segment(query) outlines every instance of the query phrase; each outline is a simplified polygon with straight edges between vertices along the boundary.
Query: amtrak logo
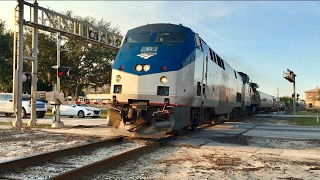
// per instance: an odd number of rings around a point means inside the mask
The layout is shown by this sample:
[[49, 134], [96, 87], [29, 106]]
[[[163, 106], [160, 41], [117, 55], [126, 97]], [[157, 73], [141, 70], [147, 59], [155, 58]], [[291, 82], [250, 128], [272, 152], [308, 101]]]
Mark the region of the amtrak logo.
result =
[[143, 53], [136, 55], [144, 59], [147, 59], [157, 54], [155, 53]]

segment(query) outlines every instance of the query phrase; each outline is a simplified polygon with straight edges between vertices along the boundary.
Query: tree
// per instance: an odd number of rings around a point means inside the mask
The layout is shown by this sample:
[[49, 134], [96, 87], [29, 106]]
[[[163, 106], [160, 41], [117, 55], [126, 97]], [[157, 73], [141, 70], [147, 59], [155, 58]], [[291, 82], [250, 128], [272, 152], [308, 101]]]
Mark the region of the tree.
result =
[[286, 96], [282, 96], [284, 97], [280, 97], [280, 101], [284, 102], [285, 103], [285, 107], [287, 107], [292, 106], [293, 102], [292, 97]]
[[[110, 83], [111, 79], [111, 67], [114, 60], [117, 54], [115, 51], [98, 45], [83, 42], [79, 39], [69, 38], [65, 38], [63, 48], [71, 50], [73, 52], [64, 52], [62, 56], [65, 60], [60, 64], [70, 67], [78, 72], [75, 76], [71, 77], [64, 77], [63, 83], [61, 83], [61, 88], [66, 95], [71, 95], [77, 98], [84, 88], [89, 86], [100, 87]], [[94, 18], [90, 17], [80, 18], [82, 17], [75, 17], [78, 19], [90, 23], [117, 34], [121, 34], [117, 27], [111, 27], [111, 23], [107, 22], [102, 19], [98, 21]], [[67, 11], [65, 14], [72, 17], [72, 11]]]
[[[38, 75], [37, 90], [40, 91], [52, 91], [52, 88], [56, 81], [56, 71], [52, 70], [52, 66], [56, 65], [56, 40], [52, 33], [42, 32], [44, 31], [39, 31], [38, 36], [38, 47], [39, 51], [38, 56]], [[27, 26], [24, 35], [24, 41], [25, 46], [27, 45], [32, 48], [32, 28]], [[31, 90], [31, 79], [23, 83], [24, 92], [25, 91], [30, 92]], [[24, 62], [24, 72], [31, 72], [32, 70], [32, 63], [30, 62]], [[24, 53], [27, 54], [27, 52]]]

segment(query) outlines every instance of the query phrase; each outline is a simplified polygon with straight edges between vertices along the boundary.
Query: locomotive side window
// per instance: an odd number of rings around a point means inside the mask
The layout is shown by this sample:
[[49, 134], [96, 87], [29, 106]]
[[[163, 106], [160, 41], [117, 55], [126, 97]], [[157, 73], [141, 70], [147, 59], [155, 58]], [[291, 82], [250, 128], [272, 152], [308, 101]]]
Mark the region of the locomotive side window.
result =
[[217, 56], [216, 58], [217, 54], [216, 56], [215, 52], [211, 52], [213, 53], [214, 62], [217, 63]]
[[215, 62], [216, 62], [215, 59], [215, 53], [211, 50], [213, 49], [209, 48], [211, 60]]
[[225, 70], [224, 62], [221, 58], [221, 67]]
[[236, 98], [236, 102], [241, 102], [241, 93], [239, 93], [237, 92]]
[[222, 67], [221, 62], [221, 60], [219, 56], [217, 54], [217, 61], [219, 66]]
[[201, 83], [199, 82], [197, 82], [197, 96], [201, 96]]
[[142, 33], [138, 34], [133, 34], [127, 35], [125, 43], [147, 43], [149, 42], [151, 37], [151, 33]]
[[165, 32], [161, 33], [158, 33], [156, 39], [155, 38], [155, 43], [172, 42], [177, 42], [181, 43], [184, 42], [185, 37], [185, 33], [181, 32]]
[[217, 65], [218, 64], [217, 59], [217, 54], [213, 52], [214, 57], [214, 61]]

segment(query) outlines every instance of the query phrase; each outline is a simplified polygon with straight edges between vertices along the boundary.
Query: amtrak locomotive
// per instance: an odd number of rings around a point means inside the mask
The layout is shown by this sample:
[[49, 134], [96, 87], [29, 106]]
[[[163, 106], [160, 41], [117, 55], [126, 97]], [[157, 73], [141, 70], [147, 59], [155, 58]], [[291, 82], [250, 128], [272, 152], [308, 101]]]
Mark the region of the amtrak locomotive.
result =
[[194, 130], [203, 123], [217, 123], [258, 112], [260, 108], [260, 96], [256, 83], [250, 83], [249, 76], [245, 73], [236, 71], [214, 51], [194, 32], [190, 28], [180, 25], [162, 24], [149, 24], [129, 30], [123, 40], [122, 45], [113, 64], [110, 95], [112, 99], [109, 105], [107, 122], [112, 128], [112, 132], [124, 135], [139, 137], [159, 137], [170, 131], [174, 131], [189, 127]]

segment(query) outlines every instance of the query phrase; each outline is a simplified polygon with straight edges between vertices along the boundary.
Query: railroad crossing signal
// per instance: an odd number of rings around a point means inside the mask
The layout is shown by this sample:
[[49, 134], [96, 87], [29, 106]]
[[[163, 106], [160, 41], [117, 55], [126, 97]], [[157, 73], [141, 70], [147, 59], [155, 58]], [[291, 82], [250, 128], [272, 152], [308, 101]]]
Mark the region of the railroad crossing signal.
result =
[[70, 68], [69, 67], [59, 66], [55, 65], [57, 66], [52, 66], [53, 69], [57, 69], [57, 74], [60, 79], [64, 74], [65, 74], [69, 76], [69, 77], [77, 73], [77, 71]]
[[58, 72], [58, 77], [61, 78], [67, 71], [65, 68], [60, 66], [59, 68], [58, 66], [58, 71], [57, 74]]

